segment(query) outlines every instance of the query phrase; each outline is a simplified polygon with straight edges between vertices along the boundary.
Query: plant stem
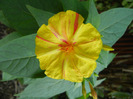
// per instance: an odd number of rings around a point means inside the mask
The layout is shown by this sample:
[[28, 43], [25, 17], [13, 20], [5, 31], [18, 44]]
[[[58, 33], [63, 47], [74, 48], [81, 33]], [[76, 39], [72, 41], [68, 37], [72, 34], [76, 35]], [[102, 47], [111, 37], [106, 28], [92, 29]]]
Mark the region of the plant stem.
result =
[[85, 82], [85, 78], [82, 83], [82, 93], [84, 97], [84, 99], [86, 99], [86, 95]]

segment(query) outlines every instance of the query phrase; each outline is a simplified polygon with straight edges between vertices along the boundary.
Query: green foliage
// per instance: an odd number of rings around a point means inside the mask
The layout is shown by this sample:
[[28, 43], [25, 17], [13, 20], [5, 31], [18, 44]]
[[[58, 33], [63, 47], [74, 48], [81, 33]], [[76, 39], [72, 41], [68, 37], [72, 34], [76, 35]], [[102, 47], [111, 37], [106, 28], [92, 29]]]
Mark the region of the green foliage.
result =
[[9, 23], [5, 17], [2, 11], [0, 9], [0, 22], [1, 22], [7, 26], [10, 26]]
[[48, 19], [55, 14], [53, 14], [53, 13], [45, 11], [38, 9], [35, 8], [28, 5], [27, 6], [28, 9], [36, 20], [39, 26], [43, 25], [41, 24], [46, 24], [47, 26], [48, 23]]
[[[82, 96], [82, 84], [81, 83], [77, 83], [71, 87], [67, 92], [67, 94], [69, 98], [70, 99], [75, 99]], [[88, 93], [90, 92], [89, 83], [88, 81], [85, 81], [85, 86], [87, 94]]]
[[86, 23], [90, 23], [96, 28], [98, 28], [100, 23], [100, 15], [99, 15], [93, 0], [89, 0], [89, 4], [88, 8], [89, 12], [88, 19], [87, 17]]
[[29, 12], [28, 12], [24, 9], [24, 5], [21, 5], [23, 4], [17, 1], [19, 0], [11, 0], [13, 1], [8, 0], [4, 1], [6, 0], [1, 0], [0, 2], [0, 6], [3, 12], [5, 17], [8, 21], [11, 26], [12, 27], [19, 32], [24, 35], [28, 34], [35, 33], [38, 27], [36, 22], [32, 16], [31, 16]]
[[1, 40], [0, 41], [0, 46], [4, 45], [9, 42], [13, 40], [22, 36], [22, 35], [17, 32], [13, 32], [11, 33], [5, 37]]
[[116, 54], [110, 53], [107, 51], [102, 50], [97, 61], [98, 62], [103, 65], [104, 65], [104, 68], [108, 68], [107, 67], [115, 56], [116, 56]]
[[10, 74], [22, 77], [35, 77], [37, 74], [42, 72], [39, 67], [39, 63], [35, 56], [35, 44], [34, 40], [36, 35], [34, 34], [32, 35], [26, 36], [13, 40], [6, 44], [0, 47], [0, 70], [4, 71]]
[[78, 12], [80, 14], [86, 19], [88, 15], [88, 9], [86, 9], [85, 5], [84, 7], [85, 3], [88, 3], [88, 1], [84, 1], [80, 2], [77, 0], [61, 0], [62, 6], [63, 4], [63, 8], [66, 12], [66, 10], [72, 10]]
[[18, 78], [19, 77], [16, 77], [5, 72], [3, 72], [2, 75], [2, 81], [6, 81], [11, 80]]
[[20, 99], [23, 98], [21, 99], [25, 98], [30, 99], [34, 98], [38, 98], [41, 99], [39, 98], [47, 99], [53, 96], [64, 92], [70, 89], [71, 86], [73, 86], [73, 83], [68, 81], [62, 80], [57, 80], [50, 78], [47, 77], [43, 78], [37, 79], [32, 83], [20, 94], [18, 95], [21, 95]]
[[60, 2], [60, 0], [1, 0], [0, 3], [0, 10], [1, 8], [5, 17], [8, 21], [11, 26], [12, 27], [20, 33], [24, 35], [33, 34], [31, 33], [36, 33], [36, 32], [39, 27], [36, 22], [35, 20], [28, 10], [27, 11], [26, 5], [30, 5], [34, 7], [38, 8], [51, 12], [56, 13], [62, 10], [62, 6]]
[[102, 40], [104, 44], [111, 46], [114, 45], [117, 40], [123, 35], [126, 30], [128, 26], [131, 22], [133, 19], [133, 9], [123, 8], [115, 8], [117, 9], [112, 9], [108, 11], [106, 11], [100, 14], [100, 19], [101, 17], [100, 21], [101, 19], [100, 25], [98, 29], [98, 30], [103, 36]]
[[133, 7], [133, 0], [123, 0], [122, 3], [122, 5], [128, 8], [129, 8]]

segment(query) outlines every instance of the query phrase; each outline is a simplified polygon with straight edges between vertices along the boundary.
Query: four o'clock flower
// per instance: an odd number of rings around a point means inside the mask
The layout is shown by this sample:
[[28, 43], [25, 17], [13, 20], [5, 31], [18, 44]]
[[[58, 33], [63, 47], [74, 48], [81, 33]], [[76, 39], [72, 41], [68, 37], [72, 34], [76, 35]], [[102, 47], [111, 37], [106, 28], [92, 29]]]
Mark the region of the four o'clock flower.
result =
[[100, 53], [103, 46], [100, 33], [96, 30], [96, 28], [89, 23], [85, 24], [83, 23], [84, 19], [81, 15], [73, 11], [69, 10], [65, 12], [60, 12], [51, 17], [48, 21], [48, 25], [43, 24], [39, 29], [37, 32], [37, 35], [35, 41], [36, 41], [36, 45], [35, 52], [40, 63], [40, 69], [45, 70], [45, 74], [49, 77], [56, 79], [63, 79], [68, 80], [74, 82], [82, 82], [83, 78], [87, 78], [91, 76], [96, 67], [96, 61], [98, 58]]

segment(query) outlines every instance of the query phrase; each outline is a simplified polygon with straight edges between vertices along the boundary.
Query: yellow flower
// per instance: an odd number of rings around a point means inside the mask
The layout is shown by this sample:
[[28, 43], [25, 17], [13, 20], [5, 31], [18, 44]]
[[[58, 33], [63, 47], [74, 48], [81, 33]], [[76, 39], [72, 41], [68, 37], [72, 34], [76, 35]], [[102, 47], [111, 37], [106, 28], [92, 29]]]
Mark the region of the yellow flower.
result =
[[56, 79], [63, 79], [68, 80], [74, 82], [82, 82], [84, 77], [85, 78], [86, 78], [90, 77], [96, 67], [96, 61], [98, 58], [102, 48], [102, 42], [100, 33], [96, 30], [97, 29], [90, 24], [91, 23], [85, 24], [83, 23], [84, 19], [82, 16], [75, 12], [70, 10], [67, 11], [58, 13], [52, 17], [48, 20], [48, 25], [43, 24], [39, 29], [37, 33], [36, 40], [36, 45], [35, 52], [40, 62], [40, 69], [45, 70], [45, 74], [49, 77]]

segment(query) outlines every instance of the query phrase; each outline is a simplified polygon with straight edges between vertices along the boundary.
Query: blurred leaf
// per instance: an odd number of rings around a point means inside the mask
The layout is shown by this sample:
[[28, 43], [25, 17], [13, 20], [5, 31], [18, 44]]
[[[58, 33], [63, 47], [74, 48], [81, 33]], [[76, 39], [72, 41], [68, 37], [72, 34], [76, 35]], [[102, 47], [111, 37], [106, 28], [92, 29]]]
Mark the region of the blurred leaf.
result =
[[58, 80], [46, 77], [45, 78], [37, 79], [26, 88], [25, 89], [22, 93], [18, 94], [20, 97], [20, 99], [21, 99], [22, 96], [22, 99], [27, 97], [28, 99], [31, 99], [29, 98], [28, 97], [34, 98], [32, 97], [36, 98], [40, 98], [38, 99], [42, 98], [45, 99], [45, 98], [47, 99], [51, 97], [64, 92], [68, 90], [73, 84], [73, 82], [71, 82], [63, 80]]
[[104, 99], [104, 87], [102, 87], [98, 88], [100, 87], [96, 88], [97, 95], [103, 99]]
[[11, 41], [20, 37], [22, 37], [22, 35], [17, 32], [13, 32], [9, 34], [2, 39], [0, 41], [0, 48], [3, 44], [4, 45], [10, 41]]
[[16, 79], [18, 77], [16, 77], [5, 72], [2, 72], [2, 80], [0, 81], [7, 81]]
[[89, 0], [89, 4], [88, 8], [89, 12], [88, 19], [87, 17], [86, 23], [91, 23], [94, 27], [98, 29], [98, 28], [100, 24], [100, 15], [99, 15], [93, 0]]
[[99, 75], [95, 73], [94, 72], [94, 76], [99, 77]]
[[9, 24], [2, 11], [0, 9], [0, 22], [9, 27], [10, 25]]
[[54, 14], [49, 12], [38, 9], [35, 8], [31, 6], [27, 5], [27, 7], [28, 9], [36, 20], [39, 26], [43, 25], [41, 24], [46, 24], [47, 25], [48, 24], [48, 20], [50, 17], [54, 15]]
[[104, 12], [100, 14], [101, 19], [99, 20], [101, 20], [100, 25], [98, 29], [98, 30], [103, 36], [102, 38], [103, 44], [111, 46], [114, 45], [117, 40], [123, 35], [127, 28], [129, 24], [130, 24], [133, 19], [133, 9], [123, 8], [114, 8], [116, 9], [112, 9]]
[[99, 85], [105, 80], [107, 79], [105, 78], [99, 80], [98, 81], [97, 79], [94, 85], [94, 87], [98, 86]]
[[26, 11], [25, 11], [23, 7], [24, 7], [24, 5], [22, 6], [20, 2], [19, 1], [21, 0], [1, 0], [0, 2], [0, 6], [3, 12], [6, 19], [7, 19], [11, 26], [12, 27], [20, 33], [24, 35], [34, 33], [37, 31], [38, 26], [34, 18]]
[[42, 9], [48, 11], [55, 13], [59, 12], [59, 11], [63, 10], [61, 5], [60, 0], [0, 0], [0, 8], [3, 12], [5, 17], [8, 21], [12, 27], [20, 33], [24, 35], [33, 34], [31, 33], [36, 33], [37, 29], [39, 28], [36, 21], [27, 9], [25, 5], [30, 5], [36, 8]]
[[61, 0], [63, 7], [65, 11], [68, 10], [78, 11], [77, 10], [77, 8], [78, 0]]
[[112, 92], [108, 94], [111, 95], [113, 97], [121, 99], [131, 99], [131, 94], [126, 92]]
[[39, 66], [39, 62], [36, 58], [35, 51], [35, 37], [36, 35], [34, 34], [32, 35], [26, 36], [13, 40], [10, 42], [0, 47], [0, 70], [1, 70], [8, 73], [12, 75], [15, 75], [21, 77], [29, 77], [44, 76], [43, 71], [41, 71]]
[[[80, 83], [75, 83], [79, 85], [78, 86], [76, 85], [77, 86], [73, 85], [67, 92], [67, 95], [69, 99], [75, 99], [83, 96], [82, 93], [82, 84]], [[85, 81], [85, 85], [86, 91], [88, 94], [90, 92], [90, 88], [88, 83], [89, 82]]]
[[84, 7], [86, 6], [83, 6], [82, 2], [86, 2], [87, 4], [87, 1], [83, 1], [81, 2], [78, 0], [61, 0], [63, 7], [65, 11], [68, 10], [72, 10], [82, 15], [86, 21], [87, 15], [88, 17], [88, 12], [86, 8]]

